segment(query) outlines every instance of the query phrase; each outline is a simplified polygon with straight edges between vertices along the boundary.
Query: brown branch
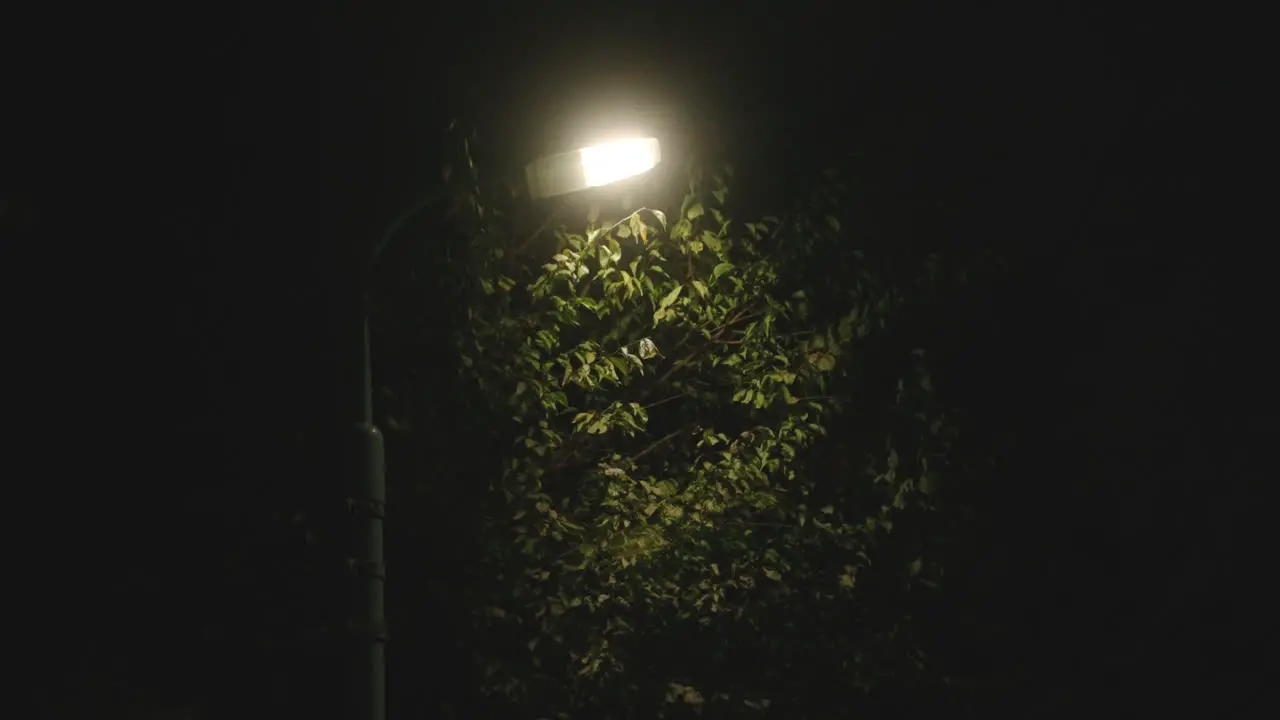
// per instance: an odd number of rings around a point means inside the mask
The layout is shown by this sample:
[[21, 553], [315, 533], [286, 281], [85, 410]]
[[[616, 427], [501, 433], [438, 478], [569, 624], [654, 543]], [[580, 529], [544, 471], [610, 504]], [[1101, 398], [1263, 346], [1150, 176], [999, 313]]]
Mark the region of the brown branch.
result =
[[692, 331], [685, 334], [685, 336], [674, 346], [670, 348], [669, 352], [673, 353], [681, 348], [688, 343], [688, 341], [694, 336]]
[[526, 250], [531, 243], [532, 243], [547, 230], [551, 223], [560, 218], [568, 207], [570, 203], [564, 202], [546, 216], [543, 222], [519, 245], [510, 253], [511, 263]]
[[[648, 392], [666, 383], [677, 370], [690, 364], [700, 354], [705, 351], [708, 345], [695, 350], [683, 358], [675, 361], [669, 369], [652, 384], [643, 397], [647, 396]], [[727, 329], [736, 323], [761, 315], [764, 311], [758, 311], [753, 314], [749, 314], [754, 306], [744, 308], [732, 317], [723, 325], [714, 332], [711, 339], [713, 343], [734, 341], [720, 341], [719, 339]], [[689, 332], [677, 345], [672, 348], [672, 352], [681, 348], [692, 338], [693, 333]]]
[[[737, 322], [742, 319], [744, 319], [744, 315], [745, 315], [755, 309], [755, 304], [750, 304], [738, 310], [735, 314], [725, 325], [730, 325]], [[759, 311], [755, 314], [758, 315]]]
[[729, 318], [726, 322], [711, 333], [713, 340], [718, 340], [729, 328], [738, 323], [747, 320], [753, 319], [764, 314], [765, 310], [756, 310], [756, 306], [754, 303], [741, 309]]
[[[558, 473], [571, 466], [570, 462], [578, 453], [591, 450], [592, 438], [575, 431], [561, 447], [552, 463], [551, 472]], [[643, 407], [645, 410], [685, 397], [685, 394], [678, 394], [652, 403]], [[655, 445], [670, 439], [669, 435], [658, 441]], [[655, 446], [651, 446], [640, 453], [641, 456]], [[603, 434], [597, 437], [604, 437]]]
[[724, 325], [717, 329], [716, 333], [721, 334], [730, 327], [740, 322], [753, 319], [761, 316], [765, 313], [762, 309], [748, 314], [747, 311], [737, 314], [725, 323]]
[[685, 397], [685, 394], [678, 394], [652, 403], [647, 405], [643, 406], [646, 410], [666, 403], [675, 400]]
[[551, 472], [555, 473], [559, 472], [568, 467], [570, 461], [581, 448], [581, 444], [578, 440], [579, 435], [575, 434], [571, 435], [568, 441], [563, 444], [557, 457], [553, 462]]
[[652, 392], [652, 390], [666, 383], [676, 371], [690, 363], [702, 350], [700, 349], [679, 360], [675, 361], [672, 365], [662, 376], [658, 378], [650, 388], [648, 392]]
[[[737, 314], [730, 318], [726, 323], [715, 330], [712, 334], [712, 340], [716, 339], [729, 327], [743, 319], [749, 319], [760, 315], [763, 311], [758, 312], [753, 315], [744, 317], [743, 314], [750, 311], [754, 305], [743, 309]], [[694, 336], [695, 332], [691, 330], [675, 345], [671, 347], [668, 352], [673, 353], [686, 345]], [[697, 331], [705, 330], [712, 323], [708, 322], [696, 328]], [[693, 353], [684, 359], [685, 362], [691, 360], [697, 353]]]
[[[552, 489], [557, 479], [563, 479], [565, 471], [570, 470], [576, 471], [590, 467], [594, 463], [580, 460], [572, 465], [568, 462], [577, 452], [592, 451], [591, 442], [576, 447], [574, 452], [566, 452], [565, 456], [543, 478], [544, 490]], [[694, 428], [697, 424], [691, 424], [667, 434], [651, 443], [627, 460], [633, 463], [680, 435]], [[599, 439], [605, 436], [600, 434]]]
[[645, 455], [651, 452], [689, 429], [686, 427], [668, 434], [660, 438], [644, 448], [638, 453], [629, 459], [630, 462], [635, 462]]
[[797, 527], [797, 525], [782, 523], [751, 521], [735, 520], [721, 520], [725, 523], [751, 527], [761, 527], [786, 528]]

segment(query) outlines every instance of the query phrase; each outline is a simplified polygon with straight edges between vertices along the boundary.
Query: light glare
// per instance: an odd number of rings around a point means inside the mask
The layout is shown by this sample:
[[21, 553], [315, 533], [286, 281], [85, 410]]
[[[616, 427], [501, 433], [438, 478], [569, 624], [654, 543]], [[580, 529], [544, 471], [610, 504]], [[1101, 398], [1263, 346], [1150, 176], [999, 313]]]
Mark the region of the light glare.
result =
[[660, 160], [659, 142], [654, 138], [644, 138], [616, 141], [581, 149], [579, 152], [587, 187], [595, 187], [605, 185], [646, 172], [656, 166]]

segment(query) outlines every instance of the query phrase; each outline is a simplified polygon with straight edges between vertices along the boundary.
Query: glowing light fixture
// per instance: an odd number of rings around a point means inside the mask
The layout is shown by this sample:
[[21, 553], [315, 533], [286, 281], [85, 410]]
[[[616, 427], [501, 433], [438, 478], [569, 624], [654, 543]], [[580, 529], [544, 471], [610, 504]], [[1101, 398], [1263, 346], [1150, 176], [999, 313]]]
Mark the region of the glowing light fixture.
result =
[[584, 148], [579, 151], [586, 184], [592, 187], [604, 185], [643, 173], [654, 167], [660, 159], [660, 149], [657, 139], [641, 139], [625, 140]]
[[660, 143], [656, 138], [633, 138], [614, 141], [538, 159], [526, 166], [526, 175], [531, 195], [534, 199], [551, 197], [609, 184], [645, 173], [661, 161]]

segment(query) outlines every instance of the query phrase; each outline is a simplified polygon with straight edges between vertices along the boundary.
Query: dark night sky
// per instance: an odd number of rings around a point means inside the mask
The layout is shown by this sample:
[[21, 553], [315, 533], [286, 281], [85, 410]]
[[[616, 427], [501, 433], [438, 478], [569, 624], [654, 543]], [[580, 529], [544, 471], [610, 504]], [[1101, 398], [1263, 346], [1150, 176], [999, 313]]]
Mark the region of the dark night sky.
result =
[[[1078, 677], [1093, 700], [1125, 686], [1124, 703], [1138, 709], [1176, 683], [1247, 684], [1249, 645], [1270, 631], [1249, 614], [1263, 607], [1253, 588], [1211, 597], [1206, 587], [1251, 587], [1263, 522], [1244, 455], [1251, 411], [1237, 412], [1223, 384], [1240, 370], [1224, 350], [1247, 320], [1230, 318], [1246, 273], [1223, 238], [1224, 223], [1215, 212], [1217, 116], [1226, 106], [1219, 71], [1206, 57], [1210, 32], [1189, 19], [1108, 7], [1088, 14], [1069, 4], [1001, 3], [983, 11], [946, 3], [680, 3], [665, 0], [640, 5], [569, 3], [428, 3], [343, 18], [274, 5], [115, 11], [73, 25], [42, 20], [9, 96], [29, 122], [10, 132], [10, 209], [4, 218], [5, 285], [11, 340], [34, 350], [8, 361], [40, 382], [19, 383], [44, 479], [23, 491], [55, 512], [47, 529], [49, 594], [79, 598], [81, 610], [64, 614], [69, 648], [102, 642], [147, 647], [137, 664], [160, 669], [157, 647], [118, 628], [156, 622], [153, 608], [167, 602], [193, 616], [204, 611], [207, 539], [234, 526], [206, 503], [229, 483], [270, 476], [272, 445], [331, 416], [340, 280], [355, 241], [435, 178], [439, 131], [454, 114], [475, 119], [489, 140], [485, 152], [517, 165], [621, 103], [667, 132], [728, 141], [786, 177], [838, 137], [878, 149], [883, 216], [904, 219], [919, 233], [994, 245], [1018, 259], [1017, 276], [970, 303], [977, 320], [942, 333], [977, 417], [1043, 429], [1019, 447], [989, 493], [1000, 498], [986, 528], [1004, 595], [973, 598], [1025, 623], [1020, 653], [1038, 645], [1046, 676]], [[1131, 665], [1093, 675], [1079, 672], [1111, 640], [1134, 647]], [[75, 655], [81, 675], [103, 656], [46, 650], [55, 663]], [[1207, 708], [1226, 701], [1207, 694], [1178, 702]], [[120, 612], [123, 597], [147, 599]]]

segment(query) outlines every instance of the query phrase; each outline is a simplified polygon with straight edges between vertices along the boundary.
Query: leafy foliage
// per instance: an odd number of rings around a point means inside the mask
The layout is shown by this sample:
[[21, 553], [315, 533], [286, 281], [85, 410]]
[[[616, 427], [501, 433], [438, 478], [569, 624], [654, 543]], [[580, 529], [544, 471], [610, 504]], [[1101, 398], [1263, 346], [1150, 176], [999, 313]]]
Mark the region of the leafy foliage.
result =
[[[467, 319], [455, 340], [472, 416], [484, 418], [493, 448], [492, 469], [468, 585], [475, 610], [468, 642], [488, 703], [530, 717], [678, 717], [691, 713], [721, 717], [755, 716], [770, 708], [792, 718], [854, 707], [887, 676], [909, 683], [926, 677], [924, 657], [915, 641], [904, 593], [937, 587], [941, 571], [920, 538], [954, 430], [937, 406], [922, 351], [912, 353], [907, 373], [884, 393], [866, 391], [863, 357], [907, 309], [899, 289], [918, 286], [921, 277], [878, 277], [862, 252], [851, 248], [832, 187], [786, 216], [737, 223], [728, 216], [731, 166], [712, 173], [690, 170], [688, 191], [677, 213], [643, 208], [615, 223], [601, 223], [594, 209], [581, 225], [559, 224], [541, 259], [532, 241], [513, 247], [507, 213], [477, 192], [458, 204], [468, 224]], [[840, 413], [868, 419], [869, 432], [842, 436], [838, 453], [855, 472], [834, 476], [813, 459]], [[826, 685], [848, 690], [841, 706], [809, 699], [817, 663]]]

